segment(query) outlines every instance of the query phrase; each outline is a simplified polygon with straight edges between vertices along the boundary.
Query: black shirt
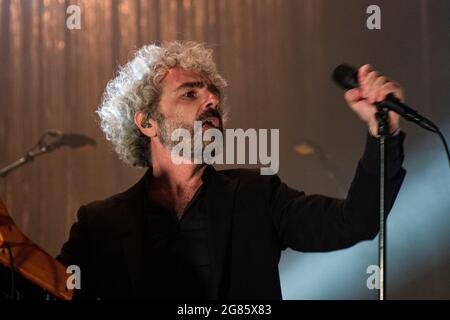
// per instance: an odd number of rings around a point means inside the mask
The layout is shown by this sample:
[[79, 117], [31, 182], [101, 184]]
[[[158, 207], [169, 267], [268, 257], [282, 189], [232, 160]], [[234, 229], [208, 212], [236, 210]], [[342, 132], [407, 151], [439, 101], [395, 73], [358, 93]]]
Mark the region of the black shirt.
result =
[[[149, 293], [154, 299], [204, 299], [209, 297], [211, 293], [211, 273], [210, 252], [207, 239], [207, 213], [201, 208], [205, 197], [205, 188], [209, 167], [204, 171], [202, 184], [187, 206], [180, 220], [176, 217], [175, 213], [151, 203], [148, 197], [145, 201], [146, 215], [146, 233], [147, 245], [146, 245]], [[148, 192], [150, 174], [146, 182]]]

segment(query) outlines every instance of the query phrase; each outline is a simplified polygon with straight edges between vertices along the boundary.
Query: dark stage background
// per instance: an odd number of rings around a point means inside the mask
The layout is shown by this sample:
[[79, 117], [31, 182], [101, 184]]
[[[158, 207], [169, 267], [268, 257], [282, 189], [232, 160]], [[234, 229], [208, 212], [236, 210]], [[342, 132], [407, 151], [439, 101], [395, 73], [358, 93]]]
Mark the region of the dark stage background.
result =
[[[56, 255], [65, 240], [79, 205], [123, 191], [143, 174], [142, 170], [129, 168], [120, 162], [101, 134], [95, 112], [107, 81], [111, 79], [118, 65], [126, 62], [137, 48], [154, 41], [184, 39], [208, 42], [214, 47], [219, 67], [230, 84], [227, 94], [231, 112], [230, 128], [280, 128], [280, 177], [290, 185], [307, 192], [339, 196], [339, 190], [316, 155], [300, 156], [293, 148], [305, 139], [311, 140], [321, 147], [335, 166], [336, 176], [346, 192], [363, 147], [366, 132], [364, 126], [348, 108], [343, 99], [343, 92], [330, 81], [330, 74], [334, 67], [344, 61], [358, 66], [367, 62], [403, 84], [409, 103], [440, 126], [446, 137], [450, 140], [450, 0], [347, 1], [315, 0], [146, 0], [114, 1], [0, 0], [0, 168], [21, 156], [49, 128], [89, 135], [97, 140], [97, 147], [83, 150], [62, 149], [46, 155], [0, 179], [0, 194], [20, 229], [51, 254]], [[403, 121], [402, 126], [407, 133], [405, 166], [408, 174], [388, 223], [388, 295], [394, 299], [450, 299], [450, 175], [443, 150], [437, 137]], [[306, 254], [288, 251], [283, 254], [280, 267], [284, 299], [376, 299], [377, 292], [366, 289], [366, 266], [377, 263], [377, 240], [337, 252], [320, 254]], [[66, 29], [66, 7], [75, 3], [81, 7], [81, 30]], [[366, 9], [371, 3], [381, 7], [381, 30], [368, 30]]]

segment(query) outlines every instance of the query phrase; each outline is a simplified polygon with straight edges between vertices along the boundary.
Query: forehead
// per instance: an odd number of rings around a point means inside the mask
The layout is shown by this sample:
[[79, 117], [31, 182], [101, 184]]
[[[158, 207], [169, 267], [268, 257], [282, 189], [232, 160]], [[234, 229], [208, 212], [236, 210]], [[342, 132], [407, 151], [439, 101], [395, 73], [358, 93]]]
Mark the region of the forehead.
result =
[[204, 82], [208, 82], [206, 77], [194, 71], [180, 68], [171, 68], [167, 73], [162, 82], [163, 88], [169, 89], [174, 89], [183, 84], [189, 82], [198, 82], [202, 81]]

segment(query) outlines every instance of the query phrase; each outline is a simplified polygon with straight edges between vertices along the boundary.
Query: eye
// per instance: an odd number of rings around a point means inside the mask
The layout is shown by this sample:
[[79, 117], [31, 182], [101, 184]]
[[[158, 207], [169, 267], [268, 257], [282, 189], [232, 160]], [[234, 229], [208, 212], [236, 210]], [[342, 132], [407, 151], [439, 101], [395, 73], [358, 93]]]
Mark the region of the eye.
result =
[[191, 90], [186, 92], [185, 92], [182, 96], [186, 98], [188, 98], [192, 99], [197, 97], [197, 92], [195, 90]]

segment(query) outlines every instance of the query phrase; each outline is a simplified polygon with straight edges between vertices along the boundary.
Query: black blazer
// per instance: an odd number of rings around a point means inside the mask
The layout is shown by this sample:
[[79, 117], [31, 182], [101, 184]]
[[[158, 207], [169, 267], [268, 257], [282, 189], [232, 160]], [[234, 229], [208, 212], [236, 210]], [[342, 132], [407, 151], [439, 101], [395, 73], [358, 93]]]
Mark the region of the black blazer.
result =
[[[346, 200], [341, 200], [319, 195], [308, 195], [290, 188], [276, 176], [261, 176], [258, 171], [242, 169], [218, 171], [211, 167], [205, 200], [209, 220], [208, 231], [213, 271], [213, 299], [282, 299], [278, 268], [281, 250], [288, 248], [305, 252], [328, 251], [350, 247], [360, 241], [372, 239], [377, 235], [379, 227], [379, 203], [378, 148], [377, 139], [368, 136], [365, 153], [359, 163]], [[78, 221], [72, 226], [69, 239], [64, 245], [57, 259], [67, 265], [75, 264], [81, 267], [81, 290], [75, 290], [75, 298], [107, 299], [112, 298], [145, 298], [148, 291], [152, 290], [151, 284], [146, 282], [143, 200], [146, 195], [144, 177], [128, 190], [105, 200], [94, 202], [81, 207], [78, 212]], [[401, 132], [398, 136], [389, 138], [386, 143], [386, 212], [391, 209], [406, 172], [401, 167], [403, 156], [402, 143], [405, 135]]]

